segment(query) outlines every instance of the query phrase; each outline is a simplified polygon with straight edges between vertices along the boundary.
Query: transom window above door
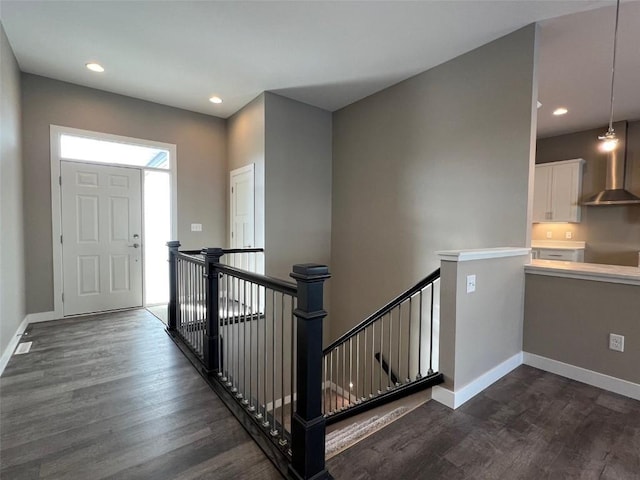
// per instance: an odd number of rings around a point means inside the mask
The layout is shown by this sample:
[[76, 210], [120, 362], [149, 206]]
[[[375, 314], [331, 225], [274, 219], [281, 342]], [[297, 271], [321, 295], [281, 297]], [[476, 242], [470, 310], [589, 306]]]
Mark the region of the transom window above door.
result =
[[152, 148], [148, 147], [84, 137], [66, 134], [61, 134], [60, 139], [60, 156], [64, 159], [84, 161], [99, 163], [114, 164], [149, 168], [170, 169], [170, 158], [168, 150]]

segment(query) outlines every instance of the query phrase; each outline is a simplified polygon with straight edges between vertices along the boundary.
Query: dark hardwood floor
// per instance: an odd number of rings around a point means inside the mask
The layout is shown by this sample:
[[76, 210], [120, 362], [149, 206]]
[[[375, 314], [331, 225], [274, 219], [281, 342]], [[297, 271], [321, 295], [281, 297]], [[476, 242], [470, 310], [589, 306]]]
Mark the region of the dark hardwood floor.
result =
[[[147, 311], [141, 310], [30, 325], [27, 341], [34, 342], [30, 354], [13, 356], [0, 381], [0, 476], [1, 480], [41, 479], [71, 480], [116, 479], [280, 479], [280, 474], [164, 332], [164, 325]], [[640, 402], [629, 399], [523, 365], [456, 411], [431, 401], [327, 462], [328, 469], [336, 479], [481, 479], [585, 479], [640, 480]]]
[[542, 480], [587, 479], [640, 480], [640, 402], [526, 366], [521, 366], [457, 410], [452, 411], [432, 400], [346, 451], [328, 460], [327, 467], [336, 479], [425, 479], [432, 480], [479, 479], [521, 479]]
[[30, 325], [26, 341], [34, 342], [30, 354], [13, 356], [0, 380], [0, 479], [5, 480], [36, 479], [76, 480], [119, 479], [278, 479], [282, 477], [163, 330], [164, 325], [146, 310], [125, 312]]

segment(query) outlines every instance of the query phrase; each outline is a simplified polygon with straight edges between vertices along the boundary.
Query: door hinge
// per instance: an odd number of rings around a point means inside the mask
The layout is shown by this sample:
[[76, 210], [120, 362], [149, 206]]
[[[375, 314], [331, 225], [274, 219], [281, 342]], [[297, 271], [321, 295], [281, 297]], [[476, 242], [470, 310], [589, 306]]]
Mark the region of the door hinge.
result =
[[62, 179], [60, 175], [59, 178], [59, 185], [62, 185]]
[[64, 293], [61, 294], [62, 302], [64, 302]]
[[231, 234], [231, 238], [234, 238], [234, 233], [232, 230]]
[[60, 238], [60, 242], [62, 245], [63, 241], [63, 237], [61, 234]]

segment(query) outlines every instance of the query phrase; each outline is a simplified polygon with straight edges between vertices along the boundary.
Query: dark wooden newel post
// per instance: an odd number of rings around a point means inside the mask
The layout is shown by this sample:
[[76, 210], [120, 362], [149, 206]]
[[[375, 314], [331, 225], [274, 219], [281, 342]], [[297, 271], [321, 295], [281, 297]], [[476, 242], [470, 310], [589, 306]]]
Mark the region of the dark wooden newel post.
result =
[[170, 297], [168, 307], [168, 322], [167, 329], [170, 331], [175, 331], [177, 324], [177, 305], [178, 307], [177, 298], [177, 256], [181, 243], [178, 241], [170, 241], [166, 244], [169, 249], [169, 255], [168, 259], [169, 267]]
[[322, 388], [323, 333], [323, 320], [327, 313], [323, 308], [323, 282], [330, 277], [327, 266], [312, 264], [293, 265], [291, 276], [297, 283], [297, 307], [294, 312], [297, 324], [296, 383], [297, 401], [292, 423], [292, 462], [289, 468], [291, 474], [298, 479], [311, 480], [331, 478], [325, 467], [325, 420], [321, 410]]
[[224, 253], [221, 248], [209, 248], [201, 250], [205, 258], [206, 294], [206, 316], [205, 335], [203, 348], [204, 362], [207, 373], [217, 372], [219, 369], [219, 356], [218, 352], [219, 344], [219, 307], [218, 303], [219, 297], [219, 288], [218, 275], [215, 267], [219, 262]]

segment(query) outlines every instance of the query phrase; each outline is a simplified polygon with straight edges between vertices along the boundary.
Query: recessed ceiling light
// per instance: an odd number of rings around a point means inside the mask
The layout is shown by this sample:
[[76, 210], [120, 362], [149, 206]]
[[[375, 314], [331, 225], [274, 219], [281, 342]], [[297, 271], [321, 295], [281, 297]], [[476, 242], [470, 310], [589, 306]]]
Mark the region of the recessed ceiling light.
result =
[[568, 109], [564, 107], [559, 107], [553, 111], [553, 115], [558, 116], [564, 115], [568, 113]]
[[219, 104], [223, 103], [223, 101], [220, 97], [216, 96], [213, 96], [209, 98], [209, 101], [215, 104]]
[[86, 68], [94, 72], [96, 72], [100, 73], [104, 72], [104, 69], [100, 64], [92, 62], [88, 62], [90, 63], [86, 63]]

